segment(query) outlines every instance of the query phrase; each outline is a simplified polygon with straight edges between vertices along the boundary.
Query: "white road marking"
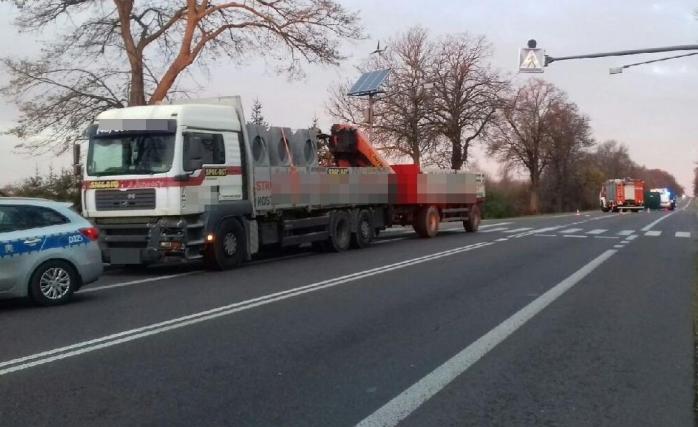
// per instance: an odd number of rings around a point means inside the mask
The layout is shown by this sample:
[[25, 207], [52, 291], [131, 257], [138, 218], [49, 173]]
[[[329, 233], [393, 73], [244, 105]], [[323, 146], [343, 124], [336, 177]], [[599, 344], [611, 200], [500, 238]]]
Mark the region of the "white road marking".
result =
[[199, 323], [264, 305], [351, 282], [365, 278], [450, 256], [470, 251], [495, 244], [495, 242], [481, 242], [391, 264], [326, 280], [303, 286], [227, 305], [133, 329], [26, 356], [6, 361], [0, 363], [0, 376], [87, 353]]
[[630, 241], [634, 240], [639, 236], [637, 235], [631, 235], [625, 238], [627, 239], [624, 240]]
[[550, 289], [461, 351], [443, 364], [414, 384], [357, 424], [358, 427], [395, 426], [462, 374], [531, 319], [564, 294], [617, 252], [611, 249], [606, 251], [574, 273]]
[[691, 233], [689, 232], [676, 232], [675, 235], [675, 237], [680, 238], [689, 238], [691, 237]]
[[619, 237], [613, 236], [594, 236], [594, 238], [599, 239], [619, 239]]
[[661, 231], [653, 230], [649, 231], [648, 230], [645, 234], [645, 236], [653, 237], [657, 237], [661, 235], [662, 233]]
[[673, 211], [673, 212], [664, 215], [659, 218], [646, 226], [642, 228], [642, 231], [647, 231], [652, 229], [655, 225], [669, 217], [675, 213], [677, 211]]
[[77, 292], [79, 293], [84, 293], [95, 292], [104, 290], [125, 287], [145, 283], [164, 280], [191, 275], [198, 272], [186, 272], [184, 273], [166, 275], [153, 277], [125, 282], [118, 283], [107, 285], [92, 287], [83, 288]]
[[506, 233], [511, 233], [511, 234], [525, 231], [532, 230], [532, 228], [528, 227], [524, 227], [522, 228], [518, 228], [510, 230], [504, 231]]
[[374, 241], [373, 244], [382, 244], [387, 243], [404, 240], [408, 239], [408, 237], [396, 237], [398, 238], [383, 239]]
[[582, 235], [564, 234], [563, 237], [568, 238], [587, 238], [590, 236]]
[[619, 244], [618, 245], [614, 245], [614, 248], [623, 248], [624, 246]]
[[682, 208], [680, 210], [684, 211], [692, 204], [693, 200], [693, 198], [690, 198], [687, 204]]
[[618, 235], [622, 236], [626, 236], [630, 235], [634, 233], [634, 230], [625, 230], [618, 232]]
[[549, 237], [558, 237], [558, 235], [554, 234], [548, 234], [536, 233], [538, 234], [534, 234], [534, 236]]
[[484, 225], [480, 225], [479, 229], [484, 229], [492, 227], [497, 227], [499, 226], [512, 224], [512, 222], [502, 222], [500, 223]]
[[507, 238], [500, 238], [496, 239], [497, 242], [501, 242], [506, 241], [509, 239]]
[[571, 228], [569, 229], [568, 229], [560, 231], [560, 233], [565, 234], [569, 234], [578, 232], [583, 230], [580, 228]]
[[605, 229], [593, 229], [595, 230], [588, 231], [587, 234], [593, 235], [597, 235], [605, 233], [605, 232], [609, 230]]
[[482, 233], [486, 233], [500, 231], [508, 230], [508, 228], [506, 227], [496, 227], [498, 228], [494, 228], [481, 231]]

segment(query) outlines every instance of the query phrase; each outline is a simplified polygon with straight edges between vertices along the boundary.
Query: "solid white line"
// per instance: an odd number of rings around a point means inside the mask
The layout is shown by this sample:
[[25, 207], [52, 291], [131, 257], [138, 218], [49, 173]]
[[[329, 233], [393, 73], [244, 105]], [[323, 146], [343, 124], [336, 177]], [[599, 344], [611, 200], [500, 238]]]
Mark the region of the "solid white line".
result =
[[506, 227], [496, 227], [498, 228], [494, 228], [486, 230], [480, 231], [483, 233], [487, 233], [499, 231], [503, 231], [509, 229]]
[[374, 241], [373, 244], [381, 244], [393, 242], [397, 241], [404, 240], [408, 239], [408, 237], [396, 237], [398, 238], [383, 239]]
[[419, 264], [492, 245], [495, 242], [482, 242], [403, 261], [314, 283], [307, 285], [219, 307], [157, 323], [54, 349], [18, 358], [0, 363], [0, 376], [63, 359], [132, 341], [149, 336], [180, 328], [275, 302], [351, 282], [361, 279]]
[[684, 211], [690, 206], [693, 201], [693, 198], [690, 198], [687, 204], [682, 208], [680, 210]]
[[676, 232], [675, 235], [675, 237], [680, 238], [689, 238], [691, 237], [691, 233], [689, 232]]
[[634, 230], [623, 230], [618, 233], [618, 235], [623, 236], [627, 236], [632, 234], [633, 232], [634, 234]]
[[509, 239], [507, 238], [500, 238], [496, 239], [497, 242], [501, 242], [506, 241]]
[[593, 229], [595, 230], [588, 231], [587, 234], [593, 235], [597, 235], [605, 233], [605, 232], [609, 230], [605, 229]]
[[646, 226], [642, 228], [642, 231], [647, 231], [651, 229], [657, 224], [662, 221], [674, 214], [677, 211], [673, 211], [673, 212], [664, 215], [659, 218]]
[[651, 231], [647, 231], [645, 234], [645, 236], [653, 237], [657, 237], [661, 235], [662, 233], [662, 231], [652, 230]]
[[506, 233], [511, 233], [511, 234], [525, 231], [532, 230], [532, 228], [530, 227], [524, 227], [520, 228], [504, 231]]
[[587, 238], [590, 236], [582, 235], [578, 235], [566, 234], [562, 236], [566, 238]]
[[618, 251], [609, 249], [559, 283], [477, 340], [413, 385], [405, 390], [359, 423], [358, 427], [395, 426], [473, 365], [522, 326], [565, 293]]
[[479, 229], [484, 229], [488, 228], [501, 226], [504, 225], [512, 224], [512, 222], [501, 222], [501, 223], [482, 225], [480, 225]]
[[94, 287], [89, 287], [79, 290], [78, 293], [84, 293], [95, 292], [104, 290], [125, 287], [145, 283], [164, 280], [180, 277], [191, 275], [197, 272], [184, 272], [186, 273], [181, 273], [154, 277], [113, 284]]
[[565, 234], [569, 234], [578, 232], [583, 230], [580, 228], [571, 228], [569, 229], [568, 229], [560, 231], [560, 233]]

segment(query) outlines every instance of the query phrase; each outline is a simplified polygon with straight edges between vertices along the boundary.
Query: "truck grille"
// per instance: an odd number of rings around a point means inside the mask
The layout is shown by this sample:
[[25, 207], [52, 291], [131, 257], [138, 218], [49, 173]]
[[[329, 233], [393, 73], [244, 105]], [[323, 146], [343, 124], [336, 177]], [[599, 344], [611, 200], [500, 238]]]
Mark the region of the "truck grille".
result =
[[154, 209], [156, 205], [155, 189], [135, 189], [123, 191], [113, 190], [96, 190], [95, 194], [96, 210], [126, 210], [149, 209]]

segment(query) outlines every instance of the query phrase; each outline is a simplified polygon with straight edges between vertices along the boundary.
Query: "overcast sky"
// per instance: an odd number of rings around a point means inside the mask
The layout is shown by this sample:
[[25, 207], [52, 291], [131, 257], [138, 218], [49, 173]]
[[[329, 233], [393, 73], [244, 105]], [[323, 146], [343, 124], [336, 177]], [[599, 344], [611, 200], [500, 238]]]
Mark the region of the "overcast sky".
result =
[[[617, 0], [613, 1], [568, 0], [441, 0], [433, 2], [410, 0], [338, 0], [350, 9], [359, 11], [370, 39], [345, 46], [344, 52], [349, 58], [339, 67], [305, 67], [307, 78], [292, 82], [255, 62], [235, 66], [221, 62], [211, 66], [210, 80], [202, 96], [241, 95], [248, 107], [256, 97], [262, 102], [266, 119], [273, 124], [301, 127], [309, 125], [316, 113], [325, 128], [331, 122], [324, 114], [325, 96], [331, 83], [341, 78], [355, 76], [354, 65], [366, 58], [379, 40], [383, 40], [413, 25], [421, 25], [435, 34], [466, 32], [485, 35], [494, 47], [492, 63], [503, 71], [514, 73], [519, 50], [529, 38], [535, 38], [548, 55], [557, 56], [637, 48], [698, 43], [698, 22], [693, 14], [698, 5], [695, 0], [673, 1]], [[634, 160], [648, 167], [665, 169], [674, 174], [688, 190], [692, 181], [693, 162], [698, 160], [698, 56], [632, 68], [619, 75], [609, 75], [608, 68], [663, 56], [659, 54], [620, 58], [569, 61], [551, 64], [542, 76], [565, 91], [590, 118], [595, 137], [599, 141], [614, 139], [627, 144]], [[0, 135], [0, 187], [32, 173], [36, 166], [45, 171], [49, 164], [59, 167], [69, 163], [68, 155], [31, 158], [17, 154], [13, 148], [17, 141], [10, 137]], [[0, 5], [0, 55], [21, 56], [36, 50], [32, 34], [18, 35], [12, 24], [14, 13], [10, 6], [4, 3]], [[0, 99], [0, 129], [8, 126], [16, 117], [16, 107]], [[477, 163], [490, 172], [496, 171], [496, 165], [479, 149], [475, 154]], [[515, 82], [527, 79], [526, 75], [514, 75]], [[7, 78], [0, 73], [0, 84]]]

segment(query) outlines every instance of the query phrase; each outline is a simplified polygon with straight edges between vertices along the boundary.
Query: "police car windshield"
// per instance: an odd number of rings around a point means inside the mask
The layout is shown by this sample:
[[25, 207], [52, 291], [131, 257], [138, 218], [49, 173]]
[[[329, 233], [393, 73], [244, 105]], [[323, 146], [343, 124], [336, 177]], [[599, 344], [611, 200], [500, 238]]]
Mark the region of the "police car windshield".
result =
[[174, 152], [174, 135], [123, 135], [112, 137], [104, 137], [94, 138], [90, 140], [87, 163], [87, 174], [93, 176], [120, 175], [153, 174], [168, 172], [171, 168]]

